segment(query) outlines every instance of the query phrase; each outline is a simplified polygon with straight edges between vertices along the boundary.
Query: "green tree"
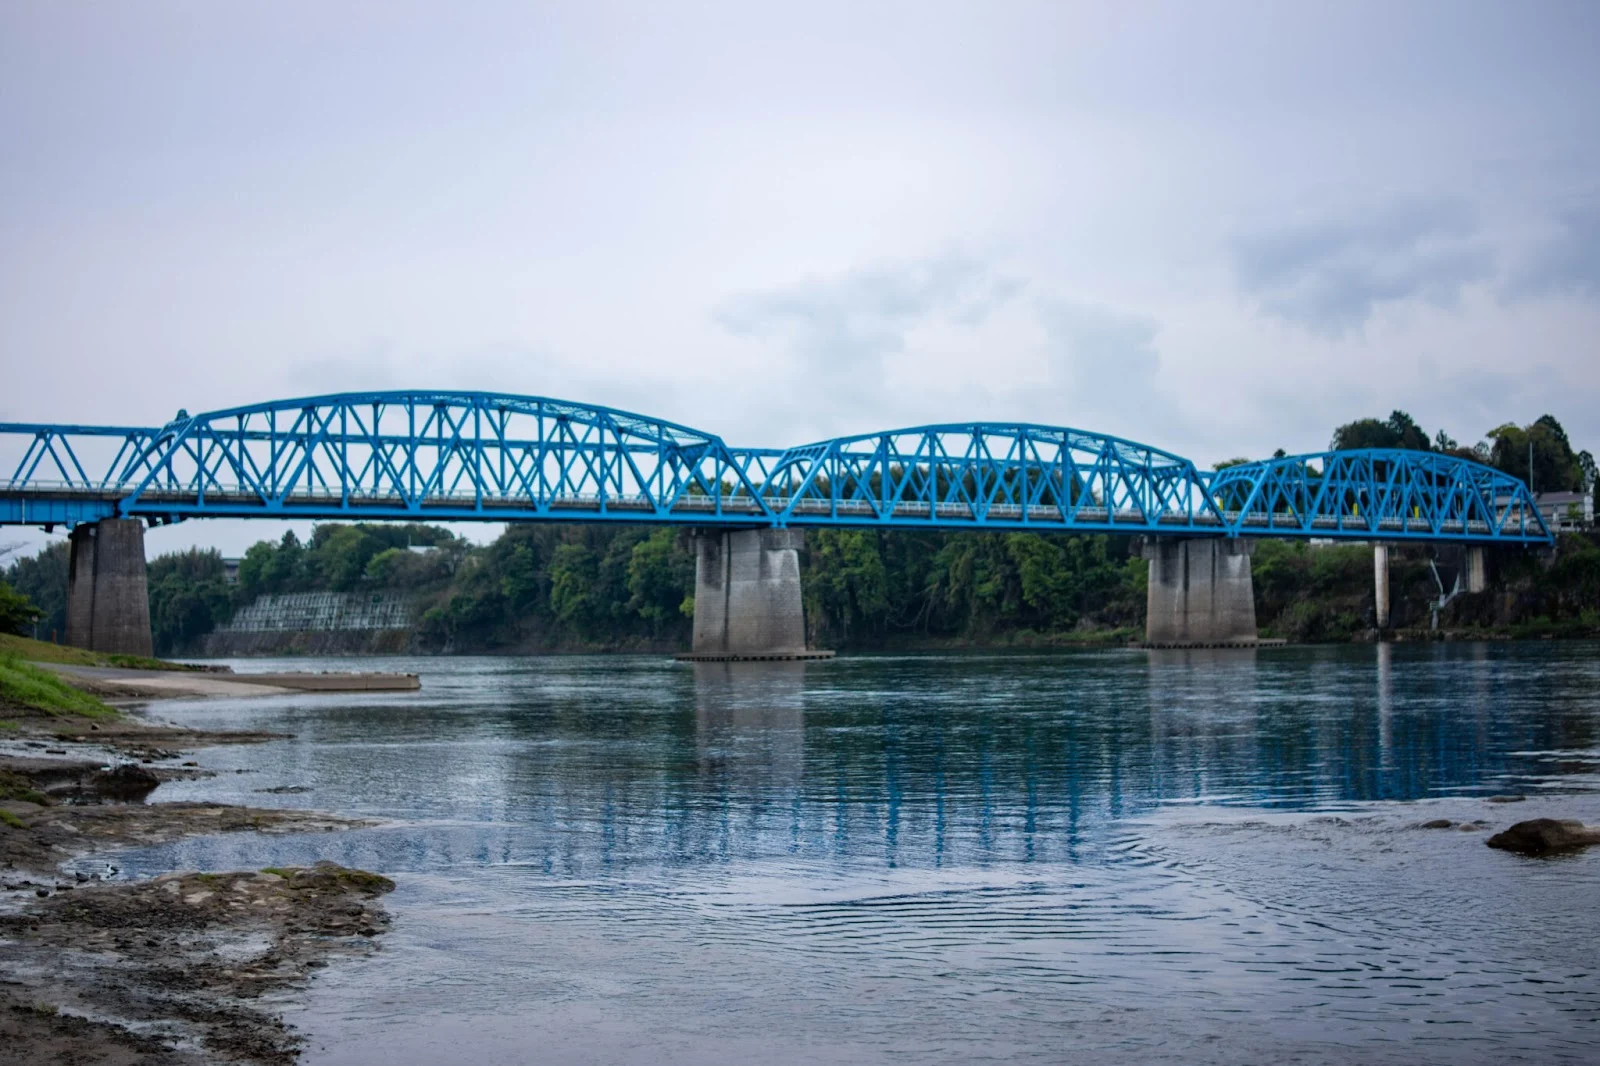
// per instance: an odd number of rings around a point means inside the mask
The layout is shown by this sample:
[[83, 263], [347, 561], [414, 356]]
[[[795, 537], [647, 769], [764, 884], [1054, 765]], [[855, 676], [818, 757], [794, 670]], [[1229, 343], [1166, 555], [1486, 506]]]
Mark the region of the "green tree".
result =
[[337, 525], [333, 526], [320, 526], [315, 529], [308, 549], [312, 568], [320, 580], [321, 587], [337, 591], [350, 591], [360, 583], [371, 559], [385, 548], [384, 540], [362, 525]]
[[549, 598], [548, 577], [541, 563], [541, 554], [538, 544], [530, 539], [520, 538], [497, 555], [500, 589], [513, 610], [521, 614], [541, 609]]
[[232, 591], [226, 580], [226, 568], [220, 553], [214, 550], [192, 550], [165, 554], [150, 562], [147, 572], [153, 643], [157, 654], [170, 654], [193, 646], [204, 636], [229, 619], [232, 612]]
[[957, 635], [969, 637], [985, 637], [1016, 622], [1023, 606], [1020, 577], [1014, 560], [1006, 549], [1002, 536], [988, 533], [949, 536], [935, 556], [930, 585], [930, 612], [944, 620], [947, 627]]
[[662, 527], [632, 546], [627, 569], [628, 609], [647, 622], [653, 635], [660, 636], [675, 627], [681, 627], [685, 617], [684, 604], [692, 601], [694, 582], [694, 557], [681, 547], [679, 531]]
[[852, 632], [882, 632], [889, 608], [887, 572], [879, 548], [879, 533], [871, 530], [818, 530], [810, 536], [807, 567], [802, 577], [806, 607], [814, 629], [847, 639]]
[[550, 609], [557, 622], [575, 636], [588, 636], [594, 632], [597, 602], [595, 592], [598, 576], [598, 561], [593, 550], [581, 542], [569, 542], [558, 545], [552, 555], [550, 565]]
[[1006, 548], [1016, 567], [1022, 601], [1030, 610], [1032, 622], [1042, 627], [1071, 626], [1077, 619], [1081, 588], [1066, 546], [1068, 538], [1057, 538], [1028, 533], [1014, 533], [1006, 536]]
[[240, 561], [238, 572], [238, 592], [242, 602], [249, 602], [264, 594], [276, 594], [303, 590], [307, 580], [306, 552], [293, 531], [289, 529], [275, 546], [271, 541], [260, 541], [250, 547]]
[[[1579, 455], [1575, 453], [1562, 426], [1547, 413], [1528, 426], [1521, 427], [1508, 423], [1489, 432], [1491, 448], [1488, 462], [1498, 469], [1531, 484], [1536, 492], [1565, 491], [1582, 491], [1585, 485], [1585, 475]], [[1533, 462], [1530, 481], [1530, 443]]]
[[43, 612], [26, 596], [14, 590], [7, 582], [0, 580], [0, 633], [23, 635], [30, 635], [34, 625], [42, 616]]
[[1334, 432], [1330, 446], [1331, 451], [1378, 448], [1429, 451], [1432, 447], [1427, 433], [1404, 411], [1396, 410], [1385, 420], [1369, 418], [1341, 425]]
[[63, 638], [66, 630], [67, 600], [69, 582], [70, 544], [63, 540], [50, 544], [34, 556], [17, 559], [5, 572], [4, 578], [16, 592], [31, 601], [42, 612], [36, 624], [38, 633], [47, 640], [53, 635]]

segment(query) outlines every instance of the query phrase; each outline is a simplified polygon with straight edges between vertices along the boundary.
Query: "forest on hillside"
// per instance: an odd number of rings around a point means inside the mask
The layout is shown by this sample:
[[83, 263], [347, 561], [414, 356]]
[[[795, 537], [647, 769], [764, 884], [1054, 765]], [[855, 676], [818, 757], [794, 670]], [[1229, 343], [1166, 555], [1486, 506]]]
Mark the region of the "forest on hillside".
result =
[[[162, 655], [194, 650], [201, 639], [262, 594], [320, 591], [389, 593], [409, 599], [417, 616], [416, 647], [425, 651], [555, 650], [687, 647], [693, 614], [694, 554], [688, 530], [594, 524], [512, 525], [490, 545], [475, 546], [442, 528], [418, 524], [319, 524], [303, 542], [292, 533], [253, 545], [240, 560], [236, 583], [229, 583], [221, 554], [203, 549], [162, 555], [149, 562], [149, 592], [156, 649]], [[1069, 643], [1134, 639], [1143, 625], [1147, 565], [1132, 553], [1133, 538], [1103, 535], [908, 532], [865, 529], [810, 531], [801, 567], [807, 620], [815, 645], [846, 648]], [[1300, 640], [1346, 640], [1372, 626], [1372, 554], [1365, 544], [1317, 546], [1267, 539], [1257, 544], [1253, 561], [1258, 617], [1265, 633]], [[1568, 536], [1552, 560], [1516, 548], [1492, 552], [1492, 592], [1456, 600], [1447, 619], [1451, 624], [1567, 632], [1600, 631], [1600, 547], [1591, 536]], [[1442, 432], [1431, 438], [1401, 411], [1384, 420], [1368, 419], [1338, 427], [1333, 447], [1395, 447], [1457, 452], [1524, 478], [1531, 470], [1537, 486], [1579, 488], [1595, 483], [1590, 453], [1574, 451], [1558, 422], [1546, 415], [1527, 427], [1502, 426], [1474, 449], [1463, 449]], [[37, 607], [26, 628], [46, 638], [65, 631], [68, 546], [58, 543], [4, 571], [14, 598]], [[1391, 554], [1395, 626], [1425, 625], [1427, 604], [1461, 567], [1460, 549], [1409, 547]]]

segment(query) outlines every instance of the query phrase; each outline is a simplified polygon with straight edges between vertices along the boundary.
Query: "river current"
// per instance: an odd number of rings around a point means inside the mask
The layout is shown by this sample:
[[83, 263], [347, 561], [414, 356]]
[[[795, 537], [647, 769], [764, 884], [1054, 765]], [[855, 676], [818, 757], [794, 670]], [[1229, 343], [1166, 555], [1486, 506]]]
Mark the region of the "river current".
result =
[[1543, 861], [1486, 849], [1484, 830], [1418, 828], [1428, 819], [1505, 824], [1538, 815], [1600, 821], [1600, 645], [1547, 643], [845, 658], [812, 664], [684, 664], [648, 657], [244, 661], [236, 669], [409, 669], [422, 674], [421, 692], [155, 703], [152, 713], [183, 724], [289, 731], [293, 740], [204, 750], [199, 759], [217, 776], [163, 786], [158, 797], [325, 809], [379, 820], [375, 829], [302, 837], [219, 836], [118, 855], [126, 877], [176, 868], [235, 869], [330, 859], [394, 876], [393, 926], [372, 958], [336, 964], [282, 1009], [307, 1037], [306, 1063], [322, 1065], [664, 1063], [1593, 1063], [1600, 1047], [1600, 851]]

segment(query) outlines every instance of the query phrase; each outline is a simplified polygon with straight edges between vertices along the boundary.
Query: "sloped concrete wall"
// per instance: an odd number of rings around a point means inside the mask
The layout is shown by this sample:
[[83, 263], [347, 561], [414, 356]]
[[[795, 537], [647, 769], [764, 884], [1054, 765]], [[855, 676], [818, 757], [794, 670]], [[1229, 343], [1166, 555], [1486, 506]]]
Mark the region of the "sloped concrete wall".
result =
[[1252, 643], [1258, 639], [1250, 561], [1254, 542], [1236, 538], [1181, 539], [1155, 538], [1144, 541], [1141, 554], [1149, 561], [1146, 633], [1146, 643], [1189, 645]]
[[250, 604], [236, 612], [228, 623], [217, 628], [219, 632], [324, 632], [344, 630], [374, 630], [409, 629], [413, 624], [412, 610], [404, 599], [395, 595], [327, 592], [260, 595]]
[[694, 654], [759, 655], [805, 652], [805, 633], [798, 553], [803, 546], [803, 534], [798, 531], [765, 529], [727, 532], [705, 531], [696, 533], [696, 582], [693, 648]]

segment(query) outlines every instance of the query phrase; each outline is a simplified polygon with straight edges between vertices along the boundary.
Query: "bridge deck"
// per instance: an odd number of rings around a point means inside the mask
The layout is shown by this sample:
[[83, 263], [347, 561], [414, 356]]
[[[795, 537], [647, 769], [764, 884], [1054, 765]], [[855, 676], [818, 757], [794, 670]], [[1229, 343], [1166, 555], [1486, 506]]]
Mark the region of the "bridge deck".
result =
[[[800, 527], [837, 527], [1037, 528], [1061, 531], [1174, 532], [1181, 530], [1251, 536], [1301, 536], [1368, 539], [1384, 536], [1495, 539], [1519, 535], [1544, 539], [1544, 533], [1529, 515], [1503, 514], [1499, 533], [1486, 521], [1441, 520], [1437, 524], [1416, 516], [1317, 515], [1306, 519], [1289, 513], [1151, 514], [1130, 507], [1116, 510], [1086, 505], [1074, 509], [1037, 505], [903, 502], [884, 507], [867, 501], [736, 497], [685, 496], [663, 510], [649, 496], [572, 495], [534, 506], [527, 499], [485, 496], [468, 493], [435, 494], [414, 503], [399, 494], [349, 492], [297, 493], [266, 502], [257, 494], [241, 490], [198, 493], [148, 490], [141, 495], [139, 513], [174, 517], [297, 517], [363, 519], [536, 521], [612, 520], [703, 525], [782, 525]], [[33, 484], [22, 491], [0, 481], [0, 523], [25, 524], [88, 521], [117, 514], [122, 496], [115, 492]]]

